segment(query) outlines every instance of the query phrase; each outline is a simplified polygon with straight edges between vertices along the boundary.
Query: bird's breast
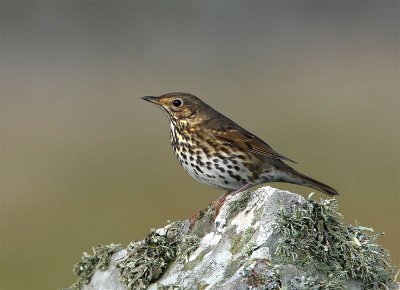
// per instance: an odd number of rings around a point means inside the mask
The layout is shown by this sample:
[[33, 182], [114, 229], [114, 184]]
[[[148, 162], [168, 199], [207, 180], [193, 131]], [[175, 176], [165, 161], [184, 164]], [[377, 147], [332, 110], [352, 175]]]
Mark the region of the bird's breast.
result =
[[222, 189], [234, 190], [239, 188], [253, 179], [253, 174], [247, 165], [246, 156], [228, 146], [224, 146], [210, 136], [198, 130], [192, 131], [180, 128], [172, 124], [171, 127], [171, 143], [175, 154], [178, 160], [187, 172], [195, 179], [210, 186]]

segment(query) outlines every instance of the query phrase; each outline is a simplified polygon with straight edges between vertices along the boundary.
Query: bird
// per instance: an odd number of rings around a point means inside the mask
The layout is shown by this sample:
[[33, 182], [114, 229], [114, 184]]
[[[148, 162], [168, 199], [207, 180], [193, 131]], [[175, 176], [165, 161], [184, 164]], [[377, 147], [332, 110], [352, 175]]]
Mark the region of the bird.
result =
[[159, 106], [165, 111], [169, 119], [171, 143], [177, 159], [189, 175], [200, 182], [215, 188], [226, 190], [226, 193], [213, 203], [217, 212], [228, 196], [257, 185], [272, 182], [279, 182], [295, 184], [311, 188], [332, 196], [339, 195], [335, 189], [319, 181], [298, 172], [287, 164], [287, 162], [297, 163], [291, 159], [277, 152], [265, 142], [204, 102], [194, 95], [182, 92], [172, 92], [157, 96], [145, 96], [141, 99]]

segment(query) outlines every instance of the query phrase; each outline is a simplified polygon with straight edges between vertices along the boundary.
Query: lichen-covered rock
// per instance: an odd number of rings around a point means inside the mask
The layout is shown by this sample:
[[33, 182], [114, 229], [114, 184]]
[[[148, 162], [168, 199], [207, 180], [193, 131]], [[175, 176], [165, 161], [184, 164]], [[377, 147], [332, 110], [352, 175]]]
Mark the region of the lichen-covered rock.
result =
[[173, 285], [188, 289], [196, 289], [200, 288], [209, 289], [236, 289], [243, 284], [247, 284], [243, 272], [248, 263], [259, 260], [263, 260], [270, 264], [275, 239], [271, 238], [274, 232], [274, 226], [279, 213], [282, 208], [290, 208], [297, 205], [305, 200], [301, 196], [277, 190], [270, 187], [265, 187], [254, 192], [245, 192], [227, 198], [225, 203], [214, 222], [210, 222], [209, 218], [203, 216], [203, 221], [192, 230], [200, 235], [206, 233], [200, 240], [198, 248], [192, 253], [186, 263], [174, 262], [158, 282], [150, 285], [149, 289], [157, 289], [160, 285], [167, 286]]
[[386, 251], [374, 243], [377, 236], [369, 233], [370, 229], [345, 224], [336, 210], [336, 201], [330, 200], [319, 202], [305, 199], [299, 195], [266, 186], [257, 190], [242, 192], [227, 198], [217, 217], [213, 218], [213, 210], [209, 208], [200, 213], [197, 221], [192, 229], [189, 221], [175, 222], [161, 229], [154, 230], [142, 241], [131, 243], [126, 249], [113, 254], [108, 271], [96, 270], [89, 283], [81, 289], [150, 289], [154, 290], [201, 289], [365, 289], [395, 289], [393, 268]]
[[90, 283], [81, 287], [81, 289], [94, 290], [125, 290], [128, 288], [119, 280], [119, 271], [116, 267], [117, 261], [123, 258], [126, 254], [126, 250], [121, 250], [112, 256], [110, 261], [109, 268], [103, 271], [99, 270], [95, 271], [95, 272], [91, 278]]
[[[94, 255], [84, 252], [81, 261], [74, 265], [73, 272], [80, 277], [78, 281], [71, 286], [70, 289], [77, 290], [85, 286], [91, 281], [97, 281], [96, 285], [101, 285], [104, 287], [109, 284], [108, 281], [112, 283], [118, 276], [118, 272], [115, 271], [116, 260], [123, 256], [124, 251], [120, 244], [111, 244], [106, 246], [100, 245], [93, 248]], [[113, 289], [117, 290], [121, 288], [102, 288], [105, 289]], [[101, 289], [99, 288], [91, 288], [94, 289]]]

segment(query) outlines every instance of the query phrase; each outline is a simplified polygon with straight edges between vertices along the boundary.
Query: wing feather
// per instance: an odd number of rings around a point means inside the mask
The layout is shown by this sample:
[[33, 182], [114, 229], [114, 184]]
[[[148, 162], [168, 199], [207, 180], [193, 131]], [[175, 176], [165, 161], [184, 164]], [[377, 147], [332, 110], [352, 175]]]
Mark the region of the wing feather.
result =
[[208, 131], [216, 138], [224, 141], [235, 147], [246, 150], [254, 154], [259, 156], [268, 158], [285, 160], [290, 161], [296, 163], [296, 162], [280, 154], [274, 150], [266, 143], [262, 140], [253, 134], [242, 128], [238, 125], [229, 119], [222, 115], [221, 115], [216, 118], [214, 118], [205, 122], [205, 126]]

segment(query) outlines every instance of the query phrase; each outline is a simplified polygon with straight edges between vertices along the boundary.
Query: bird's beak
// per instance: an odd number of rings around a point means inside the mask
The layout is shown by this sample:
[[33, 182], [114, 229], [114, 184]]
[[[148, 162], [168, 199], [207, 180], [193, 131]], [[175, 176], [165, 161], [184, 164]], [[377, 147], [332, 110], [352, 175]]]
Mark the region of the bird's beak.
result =
[[149, 102], [156, 104], [160, 105], [158, 104], [160, 104], [159, 99], [158, 97], [152, 96], [143, 96], [142, 99]]

